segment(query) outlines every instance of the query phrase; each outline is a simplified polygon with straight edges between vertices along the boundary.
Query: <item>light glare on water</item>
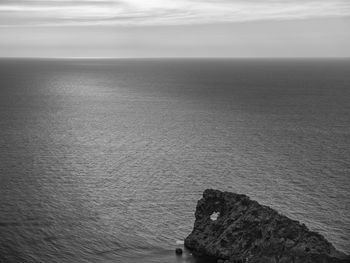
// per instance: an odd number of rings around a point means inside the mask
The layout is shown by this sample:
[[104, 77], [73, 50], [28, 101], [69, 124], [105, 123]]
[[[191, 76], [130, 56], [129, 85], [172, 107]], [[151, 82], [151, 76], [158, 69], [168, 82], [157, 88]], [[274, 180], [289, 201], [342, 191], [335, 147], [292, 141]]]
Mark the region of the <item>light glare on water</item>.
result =
[[0, 162], [0, 254], [15, 262], [139, 262], [140, 258], [148, 262], [193, 262], [193, 257], [187, 252], [181, 257], [176, 257], [174, 250], [193, 228], [195, 206], [205, 188], [214, 188], [246, 194], [321, 233], [339, 249], [350, 253], [349, 189], [350, 139], [350, 65], [349, 61], [181, 60], [111, 61], [1, 61]]

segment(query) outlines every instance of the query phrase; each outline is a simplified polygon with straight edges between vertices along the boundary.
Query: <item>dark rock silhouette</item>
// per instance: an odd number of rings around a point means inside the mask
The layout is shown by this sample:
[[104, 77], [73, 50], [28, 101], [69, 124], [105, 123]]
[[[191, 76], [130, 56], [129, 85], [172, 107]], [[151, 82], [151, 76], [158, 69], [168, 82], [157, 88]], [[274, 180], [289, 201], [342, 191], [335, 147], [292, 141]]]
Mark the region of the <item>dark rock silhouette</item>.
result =
[[177, 248], [176, 247], [175, 252], [177, 255], [182, 255], [183, 254], [183, 250], [181, 248]]
[[257, 262], [285, 263], [289, 262], [294, 263], [341, 263], [350, 262], [349, 257], [335, 249], [331, 243], [318, 233], [310, 231], [305, 225], [280, 214], [271, 208], [264, 206], [244, 195], [208, 189], [203, 192], [203, 198], [199, 200], [197, 206], [195, 214], [195, 222], [193, 231], [185, 240], [185, 246], [192, 251], [194, 255], [212, 257], [221, 262], [248, 262], [252, 263]]

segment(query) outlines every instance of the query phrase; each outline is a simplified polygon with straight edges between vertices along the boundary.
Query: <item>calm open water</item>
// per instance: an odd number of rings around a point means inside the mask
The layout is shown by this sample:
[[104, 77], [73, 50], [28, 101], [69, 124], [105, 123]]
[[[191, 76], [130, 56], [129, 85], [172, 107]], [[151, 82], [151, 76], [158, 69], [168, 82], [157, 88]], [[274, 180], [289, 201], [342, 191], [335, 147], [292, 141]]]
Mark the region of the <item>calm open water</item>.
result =
[[104, 60], [3, 60], [0, 66], [0, 262], [194, 262], [189, 254], [177, 259], [174, 253], [176, 241], [183, 240], [192, 230], [196, 203], [205, 188], [215, 188], [246, 194], [292, 218], [302, 221], [313, 230], [320, 232], [340, 250], [350, 253], [350, 60]]

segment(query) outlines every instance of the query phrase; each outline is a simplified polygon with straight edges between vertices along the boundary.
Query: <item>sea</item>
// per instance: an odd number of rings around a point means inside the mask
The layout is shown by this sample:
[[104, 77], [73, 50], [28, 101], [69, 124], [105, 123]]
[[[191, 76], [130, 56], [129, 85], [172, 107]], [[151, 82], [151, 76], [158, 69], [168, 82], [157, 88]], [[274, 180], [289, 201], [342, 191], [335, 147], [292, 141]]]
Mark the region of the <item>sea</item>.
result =
[[350, 253], [350, 59], [177, 59], [0, 59], [0, 262], [66, 263], [85, 262], [157, 263], [206, 262], [196, 258], [188, 250], [181, 256], [175, 256], [175, 248], [183, 246], [183, 241], [193, 228], [195, 207], [205, 189], [211, 188], [248, 195], [253, 199], [305, 224], [309, 229], [321, 233], [341, 251]]

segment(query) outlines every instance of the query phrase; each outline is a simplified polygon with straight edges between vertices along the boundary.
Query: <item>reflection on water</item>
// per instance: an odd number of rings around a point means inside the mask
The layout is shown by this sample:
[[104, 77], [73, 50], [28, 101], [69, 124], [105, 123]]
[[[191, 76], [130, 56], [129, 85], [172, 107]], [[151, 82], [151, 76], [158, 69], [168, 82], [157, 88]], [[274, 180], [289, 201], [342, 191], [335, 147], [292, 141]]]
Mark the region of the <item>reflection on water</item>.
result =
[[321, 232], [340, 249], [346, 251], [350, 246], [349, 198], [350, 142], [349, 116], [350, 112], [349, 61], [280, 61], [180, 60], [146, 61], [79, 61], [1, 61], [0, 66], [1, 75], [0, 120], [0, 256], [16, 262], [139, 262], [143, 258], [145, 262], [193, 262], [193, 257], [186, 253], [181, 258], [175, 255], [176, 240], [183, 240], [193, 228], [195, 205], [205, 188], [215, 188], [247, 194], [261, 203], [272, 206], [288, 216], [302, 221], [314, 230]]

